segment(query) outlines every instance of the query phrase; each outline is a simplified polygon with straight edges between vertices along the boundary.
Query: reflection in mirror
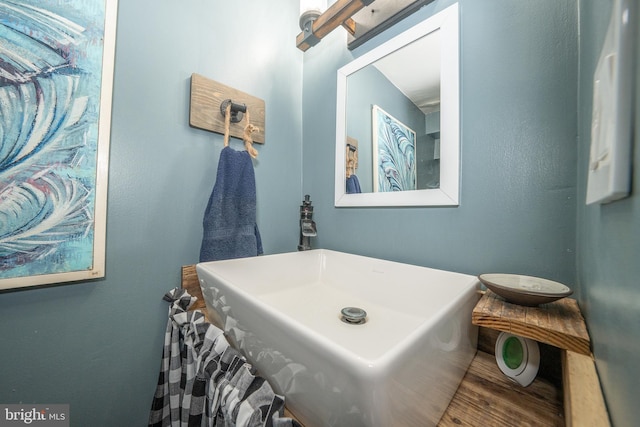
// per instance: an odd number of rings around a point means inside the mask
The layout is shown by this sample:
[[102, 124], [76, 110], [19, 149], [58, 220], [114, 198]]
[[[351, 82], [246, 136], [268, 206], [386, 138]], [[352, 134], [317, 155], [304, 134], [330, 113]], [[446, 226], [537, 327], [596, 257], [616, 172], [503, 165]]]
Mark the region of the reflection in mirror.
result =
[[[459, 155], [458, 8], [455, 4], [392, 39], [338, 70], [335, 206], [381, 206], [458, 205]], [[357, 147], [357, 167], [349, 167], [350, 156], [348, 139], [360, 141]]]
[[433, 136], [440, 132], [440, 60], [438, 54], [432, 59], [419, 61], [415, 58], [424, 57], [424, 52], [439, 52], [439, 31], [436, 30], [363, 68], [347, 77], [347, 99], [346, 116], [347, 136], [354, 136], [358, 139], [372, 142], [361, 147], [359, 156], [371, 169], [357, 171], [364, 192], [413, 190], [439, 187], [439, 161], [434, 159], [435, 140]]

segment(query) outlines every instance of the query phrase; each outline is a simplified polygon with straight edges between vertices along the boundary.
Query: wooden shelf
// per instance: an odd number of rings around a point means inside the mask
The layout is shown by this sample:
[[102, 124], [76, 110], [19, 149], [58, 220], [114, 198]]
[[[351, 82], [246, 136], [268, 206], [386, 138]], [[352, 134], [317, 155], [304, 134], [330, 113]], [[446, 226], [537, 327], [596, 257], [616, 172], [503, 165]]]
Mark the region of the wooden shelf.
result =
[[581, 354], [591, 355], [590, 341], [585, 322], [576, 301], [569, 298], [564, 298], [548, 304], [543, 304], [538, 307], [527, 307], [509, 303], [488, 289], [472, 312], [472, 322], [476, 325], [511, 333]]
[[[557, 347], [561, 349], [562, 377], [565, 423], [566, 427], [609, 426], [609, 420], [593, 357], [590, 350], [590, 341], [585, 322], [576, 300], [566, 298], [536, 307], [526, 307], [509, 303], [488, 289], [472, 311], [472, 322], [476, 325], [525, 337]], [[469, 417], [475, 421], [479, 414], [474, 414]]]
[[562, 391], [549, 381], [543, 378], [536, 378], [529, 387], [524, 388], [509, 380], [498, 368], [493, 355], [479, 351], [472, 362], [453, 399], [439, 422], [437, 427], [514, 426], [565, 427], [562, 404]]

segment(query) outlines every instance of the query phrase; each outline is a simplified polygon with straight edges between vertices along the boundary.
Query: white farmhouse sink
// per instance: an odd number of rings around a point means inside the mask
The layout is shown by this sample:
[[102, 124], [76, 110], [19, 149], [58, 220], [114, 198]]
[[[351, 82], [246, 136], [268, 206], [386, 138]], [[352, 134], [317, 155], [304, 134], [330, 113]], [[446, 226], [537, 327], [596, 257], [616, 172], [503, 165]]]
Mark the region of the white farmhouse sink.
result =
[[[203, 263], [196, 265], [209, 316], [221, 322], [228, 338], [286, 400], [287, 406], [306, 427], [333, 426], [425, 426], [437, 424], [453, 395], [475, 353], [478, 328], [471, 325], [471, 312], [478, 299], [479, 280], [472, 276], [326, 250], [307, 251]], [[346, 307], [357, 307], [367, 311], [366, 324], [348, 324], [341, 320], [341, 310]]]

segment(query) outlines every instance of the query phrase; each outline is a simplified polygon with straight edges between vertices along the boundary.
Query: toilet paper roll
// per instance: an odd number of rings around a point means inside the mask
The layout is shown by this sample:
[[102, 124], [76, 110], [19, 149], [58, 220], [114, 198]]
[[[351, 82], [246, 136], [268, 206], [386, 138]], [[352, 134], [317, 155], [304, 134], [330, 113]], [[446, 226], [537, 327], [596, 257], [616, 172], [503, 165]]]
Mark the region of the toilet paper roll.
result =
[[503, 373], [512, 380], [524, 387], [530, 385], [533, 381], [538, 373], [540, 358], [539, 347], [537, 342], [533, 340], [508, 333], [502, 332], [497, 339], [495, 347], [495, 355], [498, 366]]

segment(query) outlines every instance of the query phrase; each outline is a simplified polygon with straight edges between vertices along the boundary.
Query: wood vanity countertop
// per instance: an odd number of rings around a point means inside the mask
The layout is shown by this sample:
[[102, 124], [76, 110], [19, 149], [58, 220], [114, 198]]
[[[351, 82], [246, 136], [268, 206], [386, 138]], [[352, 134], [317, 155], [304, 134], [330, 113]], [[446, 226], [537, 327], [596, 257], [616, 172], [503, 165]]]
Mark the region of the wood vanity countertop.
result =
[[478, 351], [450, 404], [439, 422], [438, 427], [470, 427], [487, 426], [496, 427], [503, 426], [507, 427], [518, 426], [565, 427], [563, 411], [562, 390], [550, 381], [543, 378], [536, 378], [532, 384], [527, 387], [522, 387], [508, 379], [498, 368], [494, 355], [482, 351]]

